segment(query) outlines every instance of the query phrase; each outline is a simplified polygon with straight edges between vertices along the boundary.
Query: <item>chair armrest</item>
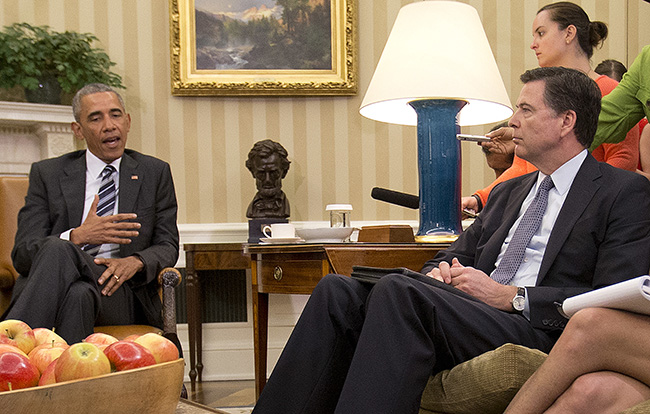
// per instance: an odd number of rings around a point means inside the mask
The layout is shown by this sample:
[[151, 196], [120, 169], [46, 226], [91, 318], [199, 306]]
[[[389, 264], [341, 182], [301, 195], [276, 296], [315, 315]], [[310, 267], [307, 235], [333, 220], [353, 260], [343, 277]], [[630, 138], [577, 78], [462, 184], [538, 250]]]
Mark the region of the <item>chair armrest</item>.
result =
[[180, 283], [182, 279], [181, 273], [177, 269], [169, 267], [166, 267], [159, 272], [158, 277], [158, 281], [161, 287], [169, 286], [173, 288], [177, 287]]
[[168, 267], [163, 269], [158, 275], [158, 279], [159, 283], [162, 288], [163, 329], [164, 334], [171, 333], [176, 334], [176, 318], [175, 297], [174, 288], [179, 285], [182, 278], [181, 274], [177, 269]]

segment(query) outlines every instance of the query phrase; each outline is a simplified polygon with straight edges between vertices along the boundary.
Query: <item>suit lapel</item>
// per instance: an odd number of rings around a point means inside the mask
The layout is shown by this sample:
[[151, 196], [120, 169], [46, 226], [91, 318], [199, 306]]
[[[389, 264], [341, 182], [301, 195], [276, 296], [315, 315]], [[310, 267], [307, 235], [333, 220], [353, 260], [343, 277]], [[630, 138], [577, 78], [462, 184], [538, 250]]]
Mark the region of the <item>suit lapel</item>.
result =
[[557, 218], [549, 239], [547, 245], [537, 278], [537, 286], [541, 283], [557, 256], [577, 221], [590, 203], [595, 194], [599, 189], [601, 185], [599, 179], [602, 175], [600, 170], [599, 163], [590, 155], [588, 155], [579, 170], [573, 182], [566, 199]]
[[124, 153], [120, 166], [120, 176], [118, 209], [120, 213], [133, 213], [135, 209], [135, 205], [140, 188], [144, 173], [139, 167], [138, 162], [128, 155]]
[[64, 197], [64, 201], [66, 205], [68, 218], [68, 223], [70, 227], [74, 227], [80, 225], [82, 221], [85, 196], [85, 187], [86, 171], [85, 152], [81, 150], [81, 156], [63, 168], [63, 173], [60, 179], [60, 189]]

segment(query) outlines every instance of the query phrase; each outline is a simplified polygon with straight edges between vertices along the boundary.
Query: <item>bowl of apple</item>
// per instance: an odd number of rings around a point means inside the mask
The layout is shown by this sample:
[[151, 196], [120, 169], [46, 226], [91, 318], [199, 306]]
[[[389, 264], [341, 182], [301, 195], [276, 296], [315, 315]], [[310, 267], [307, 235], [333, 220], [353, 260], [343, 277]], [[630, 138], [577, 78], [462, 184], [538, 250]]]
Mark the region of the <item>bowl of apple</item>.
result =
[[19, 412], [50, 414], [84, 412], [90, 412], [103, 414], [132, 412], [145, 413], [174, 413], [178, 404], [184, 376], [184, 361], [178, 357], [178, 351], [175, 345], [161, 335], [150, 333], [125, 340], [119, 340], [106, 334], [93, 334], [81, 342], [69, 345], [59, 336], [49, 329], [39, 328], [33, 330], [21, 321], [5, 320], [0, 323], [0, 406], [11, 407]]

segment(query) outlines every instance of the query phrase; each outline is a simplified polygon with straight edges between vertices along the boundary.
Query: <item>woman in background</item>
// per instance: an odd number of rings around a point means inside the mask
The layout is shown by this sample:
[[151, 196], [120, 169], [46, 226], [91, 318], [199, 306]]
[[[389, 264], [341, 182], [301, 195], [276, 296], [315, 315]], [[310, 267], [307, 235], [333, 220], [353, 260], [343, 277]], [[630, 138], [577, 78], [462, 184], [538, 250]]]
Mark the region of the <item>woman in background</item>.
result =
[[[617, 82], [607, 76], [598, 74], [591, 68], [590, 61], [595, 47], [600, 47], [609, 33], [605, 23], [598, 21], [591, 21], [585, 11], [579, 6], [570, 2], [557, 2], [542, 7], [538, 12], [533, 22], [533, 41], [530, 47], [535, 53], [540, 67], [560, 66], [580, 70], [594, 80], [600, 88], [602, 95], [607, 95], [616, 87]], [[603, 144], [593, 150], [592, 154], [596, 160], [606, 162], [613, 166], [632, 171], [637, 169], [639, 157], [639, 131], [636, 127], [631, 129], [624, 140], [615, 144]], [[489, 193], [495, 185], [501, 182], [536, 170], [535, 167], [515, 155], [513, 165], [488, 187], [478, 191], [472, 197], [463, 197], [461, 206], [479, 212], [487, 200]], [[511, 139], [511, 128], [504, 128], [486, 135], [490, 137], [499, 137], [503, 140]], [[495, 140], [489, 143], [481, 143], [494, 151], [501, 152], [503, 145]]]
[[[649, 123], [647, 118], [643, 118], [639, 123], [640, 138], [639, 139], [639, 163], [636, 172], [644, 176], [650, 180], [650, 129], [644, 130], [645, 126]], [[606, 59], [596, 66], [595, 71], [599, 74], [608, 76], [616, 81], [620, 82], [627, 69], [623, 63], [613, 59]]]
[[624, 64], [614, 59], [607, 59], [599, 63], [594, 70], [597, 73], [601, 75], [605, 75], [619, 82], [621, 81], [623, 74], [627, 72], [627, 69]]

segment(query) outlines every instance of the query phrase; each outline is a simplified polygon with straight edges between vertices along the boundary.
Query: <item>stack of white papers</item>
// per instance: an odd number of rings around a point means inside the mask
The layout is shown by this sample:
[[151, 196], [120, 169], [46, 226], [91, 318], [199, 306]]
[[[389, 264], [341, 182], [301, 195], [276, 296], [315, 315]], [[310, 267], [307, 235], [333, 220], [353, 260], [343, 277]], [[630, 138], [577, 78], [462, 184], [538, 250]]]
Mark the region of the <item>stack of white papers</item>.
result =
[[562, 310], [569, 318], [580, 309], [591, 307], [603, 307], [624, 310], [642, 314], [646, 314], [650, 315], [650, 275], [642, 276], [572, 297], [566, 299], [562, 305]]

